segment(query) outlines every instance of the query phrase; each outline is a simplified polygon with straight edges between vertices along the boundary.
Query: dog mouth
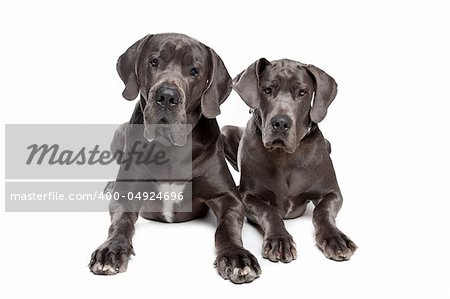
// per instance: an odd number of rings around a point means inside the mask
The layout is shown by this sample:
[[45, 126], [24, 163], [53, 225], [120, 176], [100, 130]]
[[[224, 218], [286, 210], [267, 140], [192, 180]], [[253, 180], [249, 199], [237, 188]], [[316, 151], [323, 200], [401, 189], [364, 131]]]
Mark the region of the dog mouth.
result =
[[284, 148], [285, 146], [285, 142], [280, 138], [278, 138], [274, 140], [271, 145], [272, 148]]
[[272, 152], [276, 150], [281, 150], [287, 153], [292, 153], [296, 150], [295, 149], [293, 150], [286, 142], [286, 141], [280, 138], [277, 138], [272, 141], [266, 142], [263, 143], [265, 148], [270, 152]]
[[168, 125], [169, 123], [168, 119], [164, 117], [160, 119], [157, 123], [157, 124], [164, 125]]
[[286, 145], [284, 141], [280, 138], [277, 138], [271, 141], [268, 141], [264, 142], [264, 146], [267, 150], [272, 151], [276, 150], [277, 149], [284, 149]]
[[182, 146], [186, 145], [187, 141], [188, 131], [186, 125], [180, 124], [170, 124], [164, 117], [156, 124], [145, 124], [144, 129], [144, 138], [149, 142], [157, 142], [164, 146], [169, 146], [173, 145], [178, 146]]
[[182, 111], [162, 111], [158, 109], [157, 104], [152, 105], [147, 105], [144, 109], [144, 138], [149, 142], [157, 142], [165, 146], [169, 146], [173, 145], [178, 146], [184, 146], [187, 142], [187, 136], [190, 131], [187, 127], [186, 120]]

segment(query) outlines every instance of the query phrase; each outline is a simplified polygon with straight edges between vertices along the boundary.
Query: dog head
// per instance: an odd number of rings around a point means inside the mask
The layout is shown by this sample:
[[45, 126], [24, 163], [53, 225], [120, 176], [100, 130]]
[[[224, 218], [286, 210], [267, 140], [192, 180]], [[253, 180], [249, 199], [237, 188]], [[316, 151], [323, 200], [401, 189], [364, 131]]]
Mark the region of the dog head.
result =
[[262, 134], [262, 140], [264, 147], [270, 151], [277, 149], [281, 149], [288, 153], [293, 153], [301, 141], [308, 133], [313, 123], [319, 123], [325, 118], [328, 107], [335, 98], [337, 91], [337, 84], [333, 78], [320, 69], [312, 65], [306, 65], [295, 61], [284, 59], [270, 62], [264, 58], [261, 58], [246, 69], [233, 80], [234, 88], [241, 97], [255, 112]]
[[[134, 100], [140, 93], [141, 97], [141, 106], [145, 125], [159, 124], [178, 125], [191, 124], [193, 128], [203, 114], [206, 118], [215, 118], [220, 112], [219, 106], [228, 96], [231, 90], [232, 81], [222, 61], [215, 51], [196, 40], [181, 34], [167, 33], [165, 34], [148, 35], [136, 42], [119, 57], [117, 64], [117, 70], [121, 79], [125, 83], [125, 88], [122, 94], [126, 100]], [[178, 129], [181, 126], [168, 126], [172, 129], [172, 142], [177, 145], [182, 145], [185, 133]], [[154, 139], [155, 132], [145, 130], [145, 137], [149, 140]]]

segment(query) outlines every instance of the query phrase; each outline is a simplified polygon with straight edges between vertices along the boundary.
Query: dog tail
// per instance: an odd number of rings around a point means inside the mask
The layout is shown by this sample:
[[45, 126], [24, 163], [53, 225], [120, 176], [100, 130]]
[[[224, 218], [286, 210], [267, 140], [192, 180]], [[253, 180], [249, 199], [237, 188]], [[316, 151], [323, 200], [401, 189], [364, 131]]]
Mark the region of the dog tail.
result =
[[238, 166], [238, 153], [239, 143], [243, 134], [244, 130], [243, 128], [235, 126], [224, 126], [221, 130], [221, 138], [223, 142], [224, 147], [225, 157], [236, 171], [239, 171]]

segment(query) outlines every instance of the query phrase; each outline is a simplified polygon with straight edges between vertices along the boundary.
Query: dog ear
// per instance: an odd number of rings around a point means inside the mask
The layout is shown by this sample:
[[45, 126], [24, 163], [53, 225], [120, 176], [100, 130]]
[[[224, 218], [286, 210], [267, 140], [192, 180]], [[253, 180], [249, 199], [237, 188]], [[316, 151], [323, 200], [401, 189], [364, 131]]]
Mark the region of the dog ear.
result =
[[124, 98], [130, 101], [135, 99], [139, 93], [139, 87], [137, 77], [137, 66], [143, 45], [154, 35], [148, 35], [141, 39], [136, 42], [125, 51], [118, 59], [116, 67], [118, 73], [125, 85], [122, 95]]
[[337, 92], [337, 84], [334, 79], [322, 70], [318, 68], [313, 65], [307, 65], [306, 68], [312, 75], [315, 80], [316, 88], [312, 107], [310, 112], [310, 116], [311, 120], [315, 123], [320, 123], [325, 117], [327, 113], [327, 109], [332, 102], [336, 96]]
[[202, 96], [201, 101], [201, 106], [202, 112], [204, 116], [211, 119], [215, 117], [220, 114], [220, 104], [222, 104], [230, 94], [231, 90], [232, 83], [231, 78], [222, 60], [213, 49], [207, 47], [210, 54], [211, 63], [212, 67], [210, 76], [207, 82], [207, 86]]
[[259, 89], [260, 79], [259, 77], [266, 67], [271, 64], [266, 58], [261, 58], [255, 62], [242, 72], [233, 79], [233, 88], [250, 108], [258, 108], [260, 99], [259, 96]]

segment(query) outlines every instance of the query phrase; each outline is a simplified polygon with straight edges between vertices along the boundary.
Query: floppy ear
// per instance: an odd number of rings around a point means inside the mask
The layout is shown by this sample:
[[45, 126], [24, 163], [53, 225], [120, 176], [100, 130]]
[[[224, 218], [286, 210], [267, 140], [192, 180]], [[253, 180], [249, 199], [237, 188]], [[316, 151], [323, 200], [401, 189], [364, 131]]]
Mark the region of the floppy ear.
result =
[[137, 41], [124, 52], [118, 59], [116, 67], [119, 75], [125, 85], [125, 87], [122, 93], [123, 97], [128, 100], [134, 100], [138, 96], [139, 92], [139, 87], [137, 77], [137, 66], [139, 59], [142, 47], [153, 35], [148, 35], [143, 38]]
[[207, 82], [207, 86], [202, 96], [201, 100], [201, 104], [202, 114], [206, 117], [211, 119], [215, 117], [220, 114], [220, 110], [219, 106], [224, 102], [229, 95], [231, 91], [231, 87], [232, 83], [231, 78], [222, 60], [213, 49], [207, 47], [210, 55], [211, 63], [212, 67], [211, 71], [210, 76]]
[[259, 86], [260, 82], [259, 77], [262, 72], [270, 63], [266, 58], [261, 58], [255, 62], [242, 72], [233, 79], [233, 87], [234, 89], [249, 107], [254, 108], [258, 107], [260, 99], [259, 96]]
[[318, 68], [313, 65], [307, 65], [306, 67], [313, 76], [315, 80], [316, 84], [316, 88], [312, 107], [310, 113], [310, 118], [314, 123], [318, 123], [322, 121], [326, 116], [328, 107], [332, 102], [336, 96], [337, 92], [337, 84], [334, 79], [322, 70]]

